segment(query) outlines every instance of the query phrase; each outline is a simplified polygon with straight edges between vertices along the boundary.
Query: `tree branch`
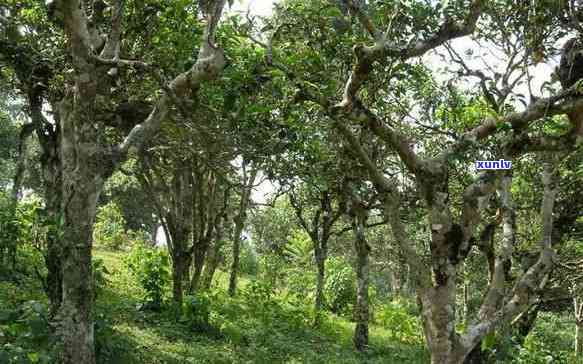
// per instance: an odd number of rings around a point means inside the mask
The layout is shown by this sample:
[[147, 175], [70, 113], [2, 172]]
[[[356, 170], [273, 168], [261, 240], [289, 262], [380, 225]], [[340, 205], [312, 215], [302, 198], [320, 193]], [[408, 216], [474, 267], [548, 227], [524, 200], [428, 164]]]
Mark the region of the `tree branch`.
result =
[[[483, 318], [481, 321], [471, 326], [461, 340], [465, 347], [472, 347], [488, 333], [504, 322], [508, 322], [538, 300], [538, 296], [534, 293], [547, 282], [548, 273], [552, 267], [555, 253], [552, 247], [553, 212], [555, 198], [557, 193], [556, 170], [549, 160], [544, 162], [543, 169], [543, 182], [544, 188], [543, 199], [541, 207], [543, 228], [543, 237], [538, 261], [525, 272], [512, 289], [511, 297], [501, 308], [497, 309], [502, 301], [504, 294], [502, 259], [508, 259], [512, 253], [514, 242], [514, 222], [507, 219], [515, 219], [513, 211], [507, 211], [508, 214], [504, 222], [504, 238], [501, 257], [496, 264], [495, 283], [490, 285], [490, 289], [478, 316]], [[504, 188], [509, 195], [510, 183], [508, 179], [504, 182]], [[553, 155], [548, 159], [553, 159]], [[503, 204], [505, 198], [503, 194]]]
[[111, 19], [111, 29], [108, 35], [107, 40], [103, 49], [100, 55], [102, 58], [109, 59], [116, 59], [119, 57], [120, 47], [122, 18], [124, 5], [124, 0], [115, 0], [115, 3], [113, 7]]
[[[353, 48], [356, 59], [356, 63], [345, 85], [342, 102], [336, 107], [350, 109], [357, 98], [357, 94], [371, 72], [374, 61], [379, 61], [388, 57], [396, 57], [404, 61], [410, 58], [418, 57], [452, 39], [468, 35], [473, 32], [478, 19], [481, 14], [485, 1], [481, 0], [473, 0], [470, 6], [470, 12], [465, 20], [460, 23], [456, 23], [449, 20], [442, 24], [438, 32], [424, 41], [420, 41], [405, 47], [396, 47], [384, 37], [378, 37], [373, 46], [357, 45]], [[371, 30], [376, 34], [373, 27]]]
[[65, 27], [65, 31], [69, 39], [71, 49], [74, 61], [77, 67], [84, 68], [88, 66], [88, 61], [94, 50], [94, 46], [92, 40], [88, 27], [88, 22], [84, 7], [79, 0], [63, 0], [61, 4], [63, 11], [63, 15]]
[[217, 0], [207, 16], [207, 24], [205, 30], [205, 36], [196, 63], [187, 71], [177, 76], [168, 86], [169, 91], [160, 98], [149, 115], [144, 122], [137, 125], [133, 128], [122, 143], [117, 147], [117, 151], [120, 155], [120, 160], [125, 159], [131, 151], [139, 150], [159, 129], [162, 121], [168, 114], [170, 102], [174, 95], [179, 98], [185, 97], [189, 91], [194, 93], [198, 90], [203, 82], [216, 78], [225, 66], [226, 62], [223, 50], [215, 47], [213, 43], [216, 26], [222, 12], [225, 0]]
[[339, 111], [344, 116], [355, 122], [363, 123], [369, 127], [371, 131], [394, 149], [399, 155], [407, 167], [412, 173], [416, 174], [421, 165], [420, 161], [416, 154], [405, 137], [389, 126], [370, 110], [365, 107], [360, 101], [357, 101], [348, 113], [345, 109], [340, 109], [333, 107], [329, 114], [336, 120], [339, 116]]
[[347, 0], [346, 2], [350, 15], [356, 16], [359, 21], [367, 32], [373, 37], [373, 39], [377, 40], [381, 39], [382, 35], [375, 27], [370, 17], [366, 14], [362, 8], [362, 5], [358, 4], [353, 0]]
[[[537, 99], [530, 103], [525, 110], [498, 117], [490, 117], [485, 119], [481, 124], [469, 131], [463, 134], [459, 140], [440, 154], [438, 159], [443, 161], [455, 154], [459, 153], [468, 146], [478, 141], [486, 138], [500, 131], [503, 125], [507, 125], [516, 130], [520, 130], [528, 127], [531, 123], [544, 117], [565, 114], [583, 108], [583, 97], [579, 96], [575, 85], [568, 89], [548, 98]], [[577, 96], [573, 98], [569, 96]]]

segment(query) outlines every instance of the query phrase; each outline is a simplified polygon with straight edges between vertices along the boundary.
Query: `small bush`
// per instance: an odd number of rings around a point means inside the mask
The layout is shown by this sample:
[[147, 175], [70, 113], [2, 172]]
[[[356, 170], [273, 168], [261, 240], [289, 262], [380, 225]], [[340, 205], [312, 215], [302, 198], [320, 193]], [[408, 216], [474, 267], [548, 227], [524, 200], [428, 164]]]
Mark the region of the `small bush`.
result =
[[211, 302], [208, 296], [204, 293], [200, 293], [196, 295], [189, 295], [184, 297], [182, 317], [181, 321], [188, 324], [192, 331], [207, 332], [211, 327], [210, 323], [211, 307]]
[[105, 287], [108, 282], [106, 275], [110, 273], [105, 266], [103, 259], [96, 258], [92, 260], [93, 282], [93, 291], [94, 299], [96, 300], [98, 296], [102, 293]]
[[261, 320], [267, 325], [275, 319], [275, 311], [278, 311], [279, 305], [275, 298], [275, 287], [269, 282], [258, 280], [252, 280], [245, 288], [242, 292], [242, 296], [246, 302], [248, 306], [254, 308], [254, 315]]
[[155, 310], [159, 310], [162, 305], [164, 293], [169, 283], [170, 278], [169, 267], [169, 260], [166, 251], [139, 244], [135, 246], [124, 260], [127, 267], [131, 274], [135, 276], [140, 285], [144, 291], [144, 296], [142, 297], [145, 301], [148, 308]]
[[258, 269], [258, 262], [257, 255], [252, 246], [245, 240], [241, 242], [241, 252], [239, 264], [239, 267], [241, 274], [245, 274], [253, 276], [257, 275]]
[[93, 236], [95, 244], [107, 248], [107, 249], [118, 250], [125, 246], [129, 245], [129, 238], [125, 230], [125, 220], [119, 207], [114, 201], [100, 207], [97, 213]]
[[336, 257], [328, 258], [327, 270], [328, 276], [325, 287], [324, 294], [328, 309], [334, 313], [349, 317], [352, 313], [356, 295], [355, 274], [352, 267], [344, 259]]
[[402, 343], [422, 345], [423, 341], [422, 328], [420, 320], [417, 315], [411, 315], [411, 306], [407, 301], [399, 300], [395, 300], [385, 305], [379, 307], [376, 313], [376, 320], [379, 323], [390, 331], [389, 337]]
[[285, 262], [282, 257], [276, 254], [265, 254], [260, 257], [259, 265], [258, 263], [260, 275], [259, 279], [269, 282], [270, 285], [274, 287], [281, 283], [286, 275]]
[[15, 309], [3, 309], [0, 313], [0, 363], [51, 363], [53, 354], [50, 349], [51, 347], [47, 308], [45, 305], [37, 301], [27, 301]]

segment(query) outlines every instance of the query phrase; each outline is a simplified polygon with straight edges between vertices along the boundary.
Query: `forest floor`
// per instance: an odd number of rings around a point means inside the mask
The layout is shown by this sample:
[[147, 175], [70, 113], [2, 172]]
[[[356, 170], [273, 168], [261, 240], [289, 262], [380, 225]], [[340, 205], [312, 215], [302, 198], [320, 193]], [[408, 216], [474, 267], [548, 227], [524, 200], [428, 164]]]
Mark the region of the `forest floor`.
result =
[[[344, 318], [335, 316], [327, 316], [319, 330], [311, 328], [308, 322], [301, 324], [285, 319], [287, 313], [265, 314], [264, 307], [253, 307], [244, 299], [223, 297], [220, 314], [223, 319], [220, 329], [202, 333], [195, 333], [187, 327], [161, 314], [139, 310], [140, 303], [139, 294], [128, 272], [123, 268], [122, 254], [97, 250], [94, 257], [103, 259], [107, 272], [108, 283], [98, 299], [96, 312], [98, 329], [100, 324], [106, 327], [98, 336], [100, 351], [99, 356], [109, 363], [320, 363], [425, 363], [429, 360], [425, 349], [419, 345], [409, 345], [392, 341], [388, 330], [371, 325], [371, 345], [367, 353], [359, 353], [354, 350], [352, 343], [353, 324]], [[219, 286], [226, 283], [226, 274], [218, 271], [217, 278]], [[287, 309], [278, 305], [278, 311]], [[225, 291], [222, 286], [215, 291]]]
[[[370, 327], [370, 347], [365, 353], [359, 353], [354, 350], [352, 342], [354, 323], [344, 317], [326, 313], [320, 327], [316, 329], [311, 326], [310, 307], [297, 305], [282, 292], [273, 295], [249, 278], [242, 276], [238, 297], [232, 298], [226, 295], [227, 274], [217, 271], [216, 284], [207, 296], [210, 315], [210, 327], [193, 329], [192, 321], [177, 318], [172, 309], [167, 307], [159, 312], [143, 310], [144, 292], [128, 269], [123, 259], [127, 253], [96, 249], [94, 255], [95, 261], [100, 261], [105, 269], [96, 270], [105, 281], [100, 282], [95, 309], [95, 335], [98, 363], [150, 364], [159, 363], [373, 363], [428, 363], [429, 359], [416, 316], [386, 303], [374, 313], [376, 320]], [[32, 266], [42, 264], [29, 258], [29, 270], [8, 277], [0, 268], [0, 364], [49, 364], [55, 347], [51, 340], [46, 320], [46, 300], [39, 280], [34, 277]], [[533, 332], [528, 337], [523, 348], [517, 349], [503, 361], [521, 364], [572, 363], [573, 324], [571, 316], [542, 313]], [[170, 292], [166, 292], [166, 300], [170, 298]]]

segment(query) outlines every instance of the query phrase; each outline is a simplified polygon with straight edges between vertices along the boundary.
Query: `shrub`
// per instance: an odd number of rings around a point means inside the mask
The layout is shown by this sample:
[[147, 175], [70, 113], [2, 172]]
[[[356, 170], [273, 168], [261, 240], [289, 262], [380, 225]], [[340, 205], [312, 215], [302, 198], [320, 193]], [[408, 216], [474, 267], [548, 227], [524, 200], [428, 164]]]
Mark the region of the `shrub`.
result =
[[299, 303], [311, 305], [313, 304], [313, 294], [315, 290], [315, 275], [310, 271], [306, 272], [306, 268], [296, 267], [286, 269], [286, 287], [290, 297], [292, 299]]
[[162, 304], [164, 292], [169, 283], [170, 278], [169, 267], [169, 260], [166, 251], [139, 244], [135, 246], [124, 260], [131, 274], [134, 275], [145, 293], [143, 298], [147, 303], [146, 307], [156, 310], [160, 309]]
[[333, 312], [347, 317], [351, 315], [356, 296], [355, 275], [352, 267], [344, 259], [337, 257], [328, 258], [327, 271], [328, 275], [325, 287], [324, 294], [328, 309]]
[[[16, 257], [16, 249], [19, 238], [19, 222], [15, 214], [14, 204], [9, 198], [8, 196], [0, 191], [0, 256], [6, 263], [9, 259], [14, 260]], [[2, 270], [6, 268], [5, 264], [1, 264], [0, 267]]]
[[[42, 201], [33, 195], [15, 204], [8, 196], [0, 192], [0, 257], [4, 260], [0, 266], [0, 272], [2, 272], [13, 275], [16, 271], [28, 274], [37, 272], [33, 268], [39, 268], [38, 263], [30, 267], [28, 259], [31, 255], [30, 252], [34, 251], [36, 255], [44, 249], [46, 239], [51, 227], [51, 222], [46, 218], [46, 214], [42, 206]], [[19, 259], [25, 249], [25, 258], [22, 265], [15, 269]]]
[[286, 274], [285, 266], [285, 262], [283, 258], [276, 254], [263, 254], [260, 258], [259, 266], [260, 278], [261, 280], [269, 282], [272, 287], [276, 287], [283, 279]]
[[96, 300], [98, 296], [102, 293], [105, 287], [108, 282], [106, 275], [110, 273], [105, 266], [103, 259], [96, 258], [92, 260], [93, 282], [93, 291], [94, 299]]
[[391, 339], [404, 343], [421, 345], [423, 342], [421, 321], [417, 316], [412, 314], [411, 312], [410, 304], [406, 301], [398, 299], [391, 302], [378, 308], [376, 315], [377, 322], [389, 330]]
[[115, 202], [109, 202], [109, 203], [99, 208], [97, 213], [93, 236], [96, 245], [102, 246], [109, 249], [118, 250], [128, 245], [129, 238], [125, 230], [125, 220], [122, 214], [121, 210]]
[[211, 302], [208, 296], [204, 293], [197, 293], [199, 294], [185, 296], [184, 299], [182, 317], [181, 321], [188, 324], [191, 330], [195, 331], [206, 332], [211, 328], [210, 322], [211, 306]]
[[574, 326], [569, 315], [555, 313], [541, 312], [537, 319], [536, 324], [525, 340], [522, 348], [518, 348], [518, 355], [514, 352], [510, 352], [511, 356], [516, 358], [517, 363], [533, 364], [542, 363], [560, 363], [575, 362], [573, 356], [574, 351], [573, 347], [574, 339]]
[[267, 325], [274, 319], [277, 311], [279, 311], [279, 305], [275, 298], [275, 288], [269, 281], [257, 280], [252, 280], [245, 288], [242, 292], [242, 296], [246, 302], [248, 306], [253, 308], [254, 310], [253, 314]]
[[258, 271], [258, 262], [257, 255], [255, 251], [248, 241], [244, 240], [241, 243], [241, 250], [239, 270], [240, 270], [241, 274], [245, 274], [255, 276]]
[[3, 309], [0, 313], [0, 363], [48, 363], [52, 362], [51, 358], [53, 354], [50, 349], [50, 334], [48, 321], [47, 306], [37, 301], [27, 301], [15, 309]]

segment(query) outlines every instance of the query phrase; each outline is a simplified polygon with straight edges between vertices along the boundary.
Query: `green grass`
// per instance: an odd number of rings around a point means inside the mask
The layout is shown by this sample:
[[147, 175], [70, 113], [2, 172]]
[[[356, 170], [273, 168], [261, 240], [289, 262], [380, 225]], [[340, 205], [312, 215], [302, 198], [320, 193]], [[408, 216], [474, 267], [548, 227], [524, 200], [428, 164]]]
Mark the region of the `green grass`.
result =
[[[257, 296], [252, 296], [253, 280], [242, 277], [238, 297], [232, 299], [225, 294], [228, 277], [223, 271], [217, 273], [215, 286], [209, 296], [211, 304], [211, 328], [203, 332], [193, 332], [187, 322], [177, 321], [169, 307], [159, 313], [140, 310], [144, 293], [126, 268], [123, 259], [125, 252], [114, 252], [97, 249], [94, 254], [96, 259], [102, 259], [107, 271], [107, 282], [97, 299], [95, 310], [96, 340], [98, 363], [148, 364], [159, 363], [380, 363], [428, 363], [429, 358], [414, 314], [402, 309], [397, 301], [377, 307], [375, 314], [378, 323], [370, 325], [370, 348], [364, 354], [353, 350], [352, 339], [354, 324], [345, 318], [326, 313], [319, 329], [312, 328], [310, 308], [284, 297], [288, 292], [278, 292], [277, 297], [263, 297], [260, 289]], [[53, 346], [47, 326], [36, 319], [41, 316], [23, 314], [33, 307], [38, 310], [38, 304], [47, 305], [39, 280], [30, 274], [16, 274], [0, 278], [0, 363], [36, 363], [40, 361], [25, 358], [50, 357]], [[573, 322], [569, 315], [541, 314], [536, 327], [526, 340], [524, 348], [514, 353], [508, 362], [524, 364], [546, 363], [549, 356], [557, 363], [572, 363]], [[166, 300], [170, 302], [170, 292], [167, 286]], [[7, 355], [20, 359], [6, 361]]]
[[[211, 322], [218, 328], [210, 333], [196, 333], [164, 313], [160, 314], [139, 311], [140, 289], [133, 283], [132, 278], [124, 268], [122, 258], [124, 254], [97, 250], [94, 257], [102, 259], [109, 272], [108, 277], [109, 283], [97, 301], [96, 316], [105, 320], [107, 329], [98, 334], [98, 340], [103, 340], [107, 352], [101, 355], [101, 362], [120, 363], [309, 363], [428, 363], [428, 357], [423, 345], [409, 345], [389, 340], [390, 334], [386, 329], [376, 326], [371, 327], [371, 347], [366, 353], [356, 353], [352, 345], [352, 336], [354, 324], [341, 317], [328, 315], [319, 329], [312, 329], [307, 316], [304, 321], [282, 319], [293, 314], [294, 307], [287, 305], [276, 306], [274, 315], [264, 313], [264, 307], [252, 304], [240, 297], [232, 299], [220, 293], [213, 296], [219, 301], [214, 303]], [[225, 292], [226, 274], [218, 272], [215, 292]], [[242, 291], [248, 280], [242, 279], [241, 285]]]

